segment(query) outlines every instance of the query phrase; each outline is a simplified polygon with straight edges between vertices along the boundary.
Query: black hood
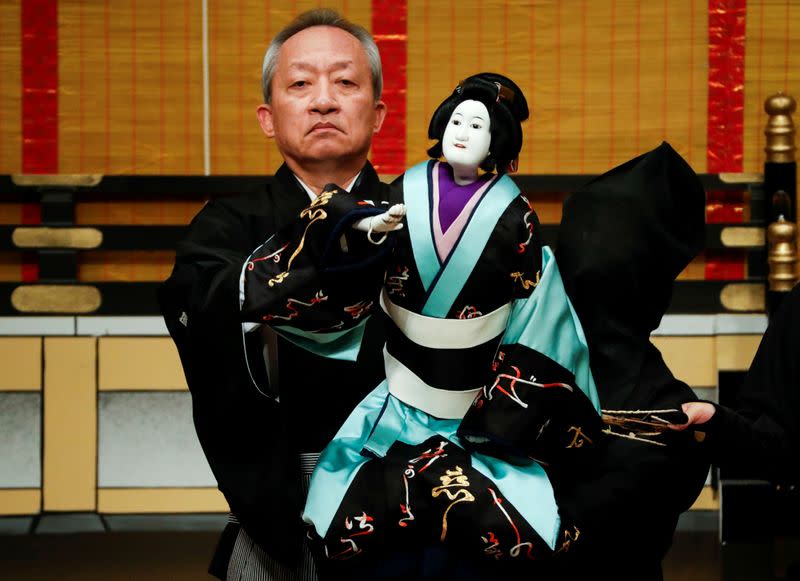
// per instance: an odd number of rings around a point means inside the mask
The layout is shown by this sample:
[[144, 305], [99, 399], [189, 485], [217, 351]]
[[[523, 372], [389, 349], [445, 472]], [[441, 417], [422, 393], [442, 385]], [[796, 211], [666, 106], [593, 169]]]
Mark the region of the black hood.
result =
[[556, 247], [556, 256], [567, 292], [584, 327], [591, 351], [592, 365], [604, 405], [610, 399], [621, 402], [634, 386], [649, 339], [650, 332], [657, 327], [670, 302], [674, 279], [704, 246], [705, 194], [701, 182], [692, 169], [667, 142], [658, 147], [615, 168], [590, 182], [569, 196], [565, 202]]

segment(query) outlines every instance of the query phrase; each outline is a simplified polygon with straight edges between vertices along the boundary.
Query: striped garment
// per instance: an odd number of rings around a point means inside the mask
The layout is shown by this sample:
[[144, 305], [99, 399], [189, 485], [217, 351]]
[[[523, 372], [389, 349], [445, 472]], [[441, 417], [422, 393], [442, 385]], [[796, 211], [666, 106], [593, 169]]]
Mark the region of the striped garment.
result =
[[[240, 526], [227, 568], [226, 581], [316, 581], [317, 577], [316, 569], [307, 541], [303, 545], [303, 551], [300, 564], [295, 568], [290, 568], [274, 560], [261, 549], [247, 534]], [[301, 469], [303, 489], [303, 494], [307, 493], [311, 474], [319, 458], [318, 452], [311, 454], [301, 454]], [[229, 522], [239, 524], [236, 518], [232, 513], [229, 517]]]

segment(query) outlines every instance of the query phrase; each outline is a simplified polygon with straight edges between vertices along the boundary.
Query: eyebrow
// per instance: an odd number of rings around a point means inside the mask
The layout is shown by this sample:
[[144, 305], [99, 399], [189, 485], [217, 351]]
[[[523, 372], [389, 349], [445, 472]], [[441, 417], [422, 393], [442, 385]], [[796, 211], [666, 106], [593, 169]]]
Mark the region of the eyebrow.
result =
[[[289, 63], [288, 68], [292, 69], [307, 70], [312, 71], [317, 70], [317, 67], [305, 61], [296, 61]], [[339, 70], [347, 68], [354, 64], [352, 60], [343, 60], [341, 61], [337, 61], [331, 64], [328, 68], [332, 70]]]
[[[484, 120], [486, 119], [478, 115], [474, 115], [470, 118], [474, 119], [478, 119], [482, 121], [486, 121]], [[459, 115], [458, 116], [464, 117], [464, 114], [460, 112], [457, 111], [453, 113], [453, 116]]]

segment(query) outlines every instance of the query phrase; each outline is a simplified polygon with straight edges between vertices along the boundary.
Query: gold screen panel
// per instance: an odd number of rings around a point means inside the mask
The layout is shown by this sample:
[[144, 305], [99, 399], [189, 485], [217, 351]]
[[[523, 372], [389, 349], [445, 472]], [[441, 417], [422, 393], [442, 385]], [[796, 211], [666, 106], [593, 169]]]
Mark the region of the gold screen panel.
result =
[[716, 366], [721, 371], [744, 371], [748, 370], [751, 364], [760, 343], [762, 339], [762, 335], [728, 335], [717, 337], [717, 351]]
[[178, 354], [173, 342], [169, 337], [143, 337], [139, 338], [119, 337], [100, 337], [98, 341], [98, 367], [99, 389], [104, 391], [159, 390], [175, 391], [187, 389], [186, 383]]
[[689, 510], [719, 510], [719, 498], [714, 489], [710, 486], [705, 486], [701, 491], [698, 497]]
[[98, 512], [104, 514], [182, 513], [224, 513], [229, 512], [229, 507], [221, 492], [214, 488], [99, 488], [98, 492]]
[[94, 338], [60, 338], [46, 337], [44, 341], [45, 358], [43, 410], [43, 472], [42, 476], [43, 508], [48, 511], [94, 511], [96, 504], [97, 399], [96, 392], [96, 350]]
[[650, 339], [661, 352], [666, 364], [676, 377], [691, 386], [705, 387], [717, 385], [717, 370], [715, 366], [715, 337], [655, 336]]
[[0, 361], [5, 362], [0, 378], [0, 391], [40, 391], [42, 383], [42, 339], [38, 337], [1, 337], [0, 342]]
[[33, 515], [41, 513], [41, 490], [37, 489], [0, 489], [0, 516], [10, 516]]

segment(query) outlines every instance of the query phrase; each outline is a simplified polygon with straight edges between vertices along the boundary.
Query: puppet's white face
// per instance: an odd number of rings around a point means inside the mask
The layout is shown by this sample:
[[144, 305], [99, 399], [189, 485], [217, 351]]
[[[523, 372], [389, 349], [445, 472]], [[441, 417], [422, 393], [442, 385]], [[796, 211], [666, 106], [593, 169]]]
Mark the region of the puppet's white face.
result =
[[490, 150], [491, 137], [489, 112], [484, 104], [475, 100], [466, 100], [459, 104], [455, 109], [445, 129], [442, 140], [442, 148], [443, 154], [448, 163], [455, 168], [472, 168], [476, 170], [487, 156]]

